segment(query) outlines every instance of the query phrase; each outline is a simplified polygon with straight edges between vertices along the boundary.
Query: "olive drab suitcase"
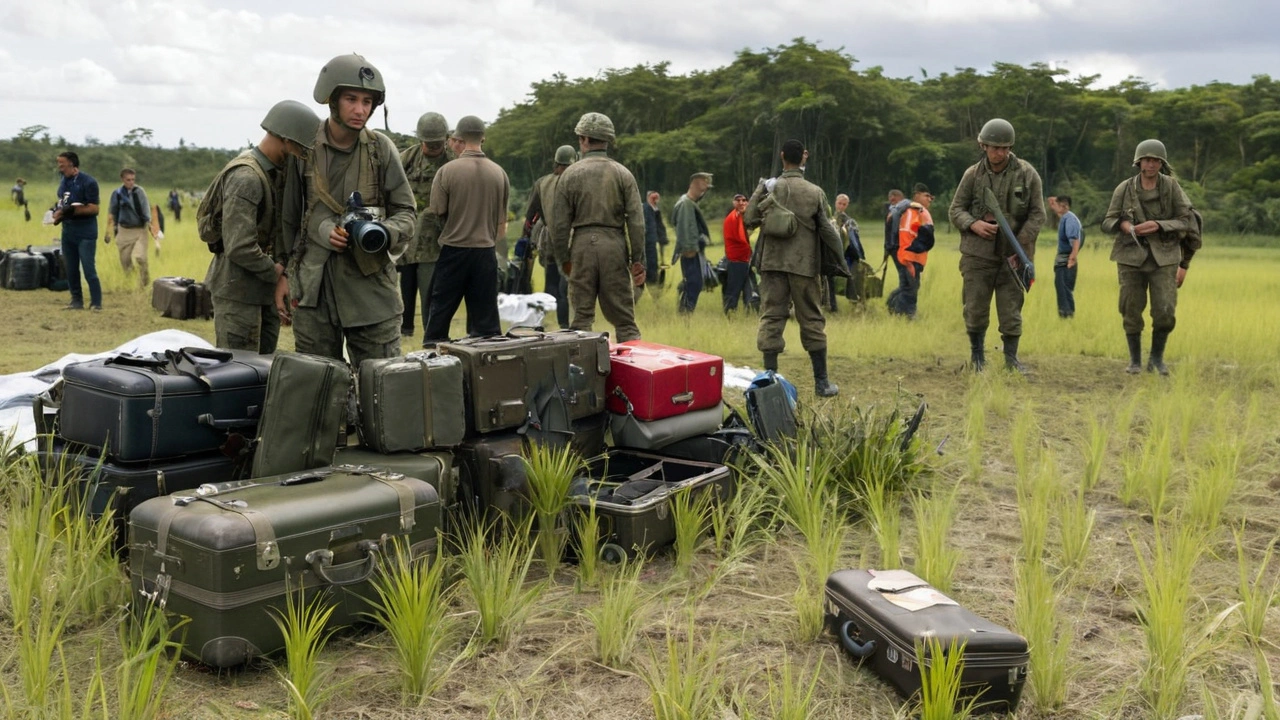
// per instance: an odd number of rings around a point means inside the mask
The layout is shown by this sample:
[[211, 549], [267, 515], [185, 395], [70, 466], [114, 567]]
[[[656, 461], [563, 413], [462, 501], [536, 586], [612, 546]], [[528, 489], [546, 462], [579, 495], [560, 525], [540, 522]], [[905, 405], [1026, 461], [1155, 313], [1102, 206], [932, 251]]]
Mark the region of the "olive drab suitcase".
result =
[[134, 612], [140, 613], [152, 602], [171, 616], [191, 618], [183, 628], [183, 654], [212, 667], [232, 667], [283, 648], [283, 637], [272, 616], [284, 609], [286, 592], [303, 590], [308, 601], [318, 596], [334, 608], [326, 626], [333, 628], [359, 623], [372, 608], [367, 600], [376, 596], [370, 580], [384, 555], [404, 548], [418, 556], [434, 552], [440, 521], [440, 504], [435, 490], [426, 482], [396, 474], [340, 466], [260, 479], [202, 486], [194, 491], [150, 499], [134, 509], [129, 522], [129, 566]]
[[362, 447], [350, 446], [337, 449], [334, 459], [334, 465], [365, 467], [395, 472], [427, 482], [435, 489], [440, 500], [445, 533], [450, 532], [458, 519], [462, 506], [462, 499], [459, 492], [459, 471], [451, 451], [431, 451], [384, 453]]
[[465, 508], [480, 520], [493, 521], [503, 518], [518, 520], [529, 512], [527, 474], [523, 459], [526, 441], [522, 435], [508, 432], [492, 434], [469, 438], [455, 450], [455, 461], [459, 468], [459, 482]]
[[205, 284], [190, 278], [165, 276], [153, 280], [151, 301], [153, 308], [159, 311], [162, 317], [182, 320], [189, 319], [209, 319], [213, 317], [213, 305], [211, 292]]
[[438, 356], [433, 353], [417, 352], [399, 358], [365, 360], [359, 369], [358, 383], [361, 437], [366, 445], [382, 453], [453, 447], [461, 442], [466, 432], [462, 363], [456, 356]]
[[275, 354], [266, 388], [262, 419], [255, 444], [252, 477], [266, 477], [330, 465], [347, 421], [347, 403], [352, 384], [351, 372], [345, 361], [308, 354], [283, 352]]
[[240, 434], [251, 438], [259, 424], [272, 357], [244, 351], [186, 348], [145, 357], [122, 355], [68, 365], [62, 370], [62, 399], [57, 422], [63, 439], [101, 452], [114, 461], [129, 462], [175, 458], [212, 452], [228, 446]]
[[614, 446], [645, 450], [657, 450], [677, 442], [698, 436], [714, 433], [721, 428], [724, 416], [723, 403], [713, 407], [651, 421], [641, 421], [633, 414], [610, 414], [610, 430]]
[[530, 422], [538, 424], [544, 414], [559, 414], [575, 421], [603, 412], [605, 404], [605, 384], [610, 369], [607, 334], [563, 330], [549, 333], [526, 331], [493, 337], [473, 338], [437, 345], [440, 354], [457, 356], [463, 362], [468, 428], [475, 433], [487, 433], [518, 428]]
[[733, 495], [732, 479], [729, 469], [722, 465], [669, 458], [621, 449], [614, 449], [588, 462], [587, 473], [575, 479], [571, 488], [572, 502], [583, 512], [594, 502], [601, 524], [602, 553], [607, 560], [614, 561], [649, 553], [671, 544], [675, 537], [674, 519], [671, 515], [671, 500], [677, 493], [711, 493], [710, 502], [726, 501]]
[[920, 665], [932, 662], [927, 647], [922, 657], [916, 646], [934, 638], [946, 649], [964, 643], [964, 664], [961, 677], [961, 698], [976, 697], [980, 711], [1007, 713], [1016, 710], [1026, 680], [1029, 660], [1027, 641], [1021, 636], [972, 613], [927, 584], [924, 580], [905, 570], [848, 570], [832, 572], [825, 584], [825, 624], [847, 652], [909, 698], [921, 688]]
[[723, 358], [706, 353], [641, 341], [630, 341], [609, 347], [611, 368], [607, 385], [609, 411], [618, 414], [630, 413], [642, 421], [652, 421], [716, 407], [722, 400], [723, 374]]

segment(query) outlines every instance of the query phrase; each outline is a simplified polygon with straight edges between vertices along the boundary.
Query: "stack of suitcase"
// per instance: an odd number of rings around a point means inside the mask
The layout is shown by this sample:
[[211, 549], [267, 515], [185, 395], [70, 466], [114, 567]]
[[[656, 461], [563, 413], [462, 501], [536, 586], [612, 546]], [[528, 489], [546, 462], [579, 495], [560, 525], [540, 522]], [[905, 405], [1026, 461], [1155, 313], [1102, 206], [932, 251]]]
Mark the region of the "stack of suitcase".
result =
[[27, 253], [34, 254], [39, 254], [45, 257], [47, 270], [45, 288], [54, 291], [64, 291], [68, 289], [68, 277], [65, 262], [60, 245], [33, 246], [29, 245], [26, 249]]
[[49, 285], [50, 270], [49, 259], [40, 252], [35, 252], [30, 249], [6, 250], [3, 255], [3, 261], [0, 265], [0, 287], [11, 290], [32, 290], [44, 288]]

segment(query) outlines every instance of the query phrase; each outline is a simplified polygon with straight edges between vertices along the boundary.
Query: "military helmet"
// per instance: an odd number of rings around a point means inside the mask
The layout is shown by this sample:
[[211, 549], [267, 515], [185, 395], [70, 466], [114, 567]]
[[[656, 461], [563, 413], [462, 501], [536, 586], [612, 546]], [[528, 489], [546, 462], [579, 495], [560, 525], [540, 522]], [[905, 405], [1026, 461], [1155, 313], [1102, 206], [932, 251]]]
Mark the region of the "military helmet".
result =
[[334, 57], [321, 69], [313, 93], [314, 100], [318, 103], [327, 104], [331, 101], [333, 94], [338, 88], [347, 87], [374, 92], [374, 107], [381, 104], [385, 98], [385, 87], [382, 74], [359, 54], [348, 54]]
[[262, 121], [261, 127], [270, 134], [292, 141], [310, 150], [313, 146], [315, 138], [323, 121], [307, 106], [294, 100], [285, 100], [277, 103], [270, 109]]
[[1168, 163], [1167, 152], [1164, 144], [1159, 139], [1148, 139], [1141, 142], [1136, 146], [1133, 163], [1134, 166], [1138, 166], [1142, 158], [1155, 158], [1160, 159], [1167, 167]]
[[985, 123], [978, 136], [978, 142], [982, 144], [997, 147], [1010, 147], [1014, 145], [1015, 133], [1012, 124], [1002, 118], [993, 118]]
[[556, 149], [554, 156], [554, 164], [561, 165], [569, 165], [576, 161], [577, 157], [577, 153], [576, 149], [568, 145], [563, 145]]
[[448, 124], [446, 120], [441, 114], [434, 112], [429, 112], [424, 114], [418, 119], [416, 129], [416, 138], [424, 142], [440, 142], [446, 140], [448, 133]]
[[597, 140], [605, 141], [611, 143], [615, 142], [615, 129], [611, 120], [603, 114], [595, 112], [588, 112], [582, 116], [575, 127], [574, 134]]
[[479, 134], [484, 134], [486, 129], [483, 121], [476, 116], [468, 115], [459, 119], [455, 133], [459, 136]]

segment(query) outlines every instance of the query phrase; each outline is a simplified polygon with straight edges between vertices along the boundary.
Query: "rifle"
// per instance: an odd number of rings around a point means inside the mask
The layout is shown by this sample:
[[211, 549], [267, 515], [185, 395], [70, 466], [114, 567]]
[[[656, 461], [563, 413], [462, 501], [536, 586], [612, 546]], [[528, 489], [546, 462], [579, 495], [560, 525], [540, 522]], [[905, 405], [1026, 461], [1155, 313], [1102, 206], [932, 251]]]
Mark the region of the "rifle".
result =
[[1034, 266], [1024, 250], [999, 207], [998, 202], [991, 188], [984, 188], [984, 202], [995, 216], [999, 227], [1007, 241], [1012, 247], [1014, 254], [1007, 257], [1006, 261], [1011, 272], [1020, 289], [1025, 293], [1030, 289], [1035, 279], [1035, 273]]

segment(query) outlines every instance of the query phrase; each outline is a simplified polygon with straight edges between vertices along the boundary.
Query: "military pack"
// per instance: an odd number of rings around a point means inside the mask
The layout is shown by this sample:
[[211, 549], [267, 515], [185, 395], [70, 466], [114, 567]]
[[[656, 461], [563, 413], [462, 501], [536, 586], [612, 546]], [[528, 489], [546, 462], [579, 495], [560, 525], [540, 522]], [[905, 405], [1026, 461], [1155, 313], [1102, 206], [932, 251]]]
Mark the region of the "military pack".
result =
[[251, 167], [263, 183], [267, 214], [272, 211], [273, 199], [272, 185], [265, 172], [249, 150], [232, 160], [214, 177], [201, 200], [196, 212], [197, 231], [200, 238], [207, 246], [211, 253], [218, 254], [223, 251], [222, 216], [223, 191], [226, 176], [237, 167]]

